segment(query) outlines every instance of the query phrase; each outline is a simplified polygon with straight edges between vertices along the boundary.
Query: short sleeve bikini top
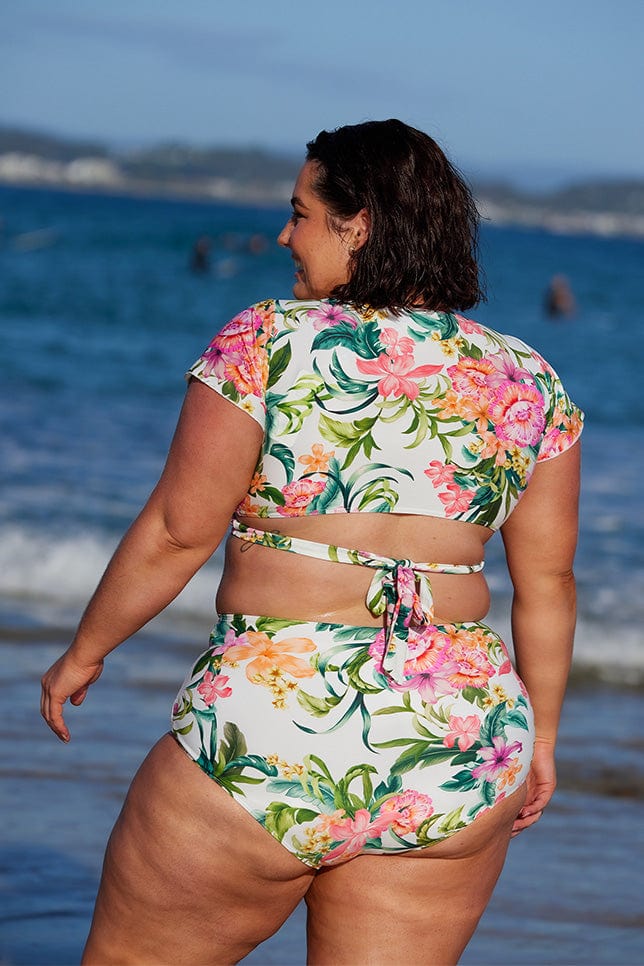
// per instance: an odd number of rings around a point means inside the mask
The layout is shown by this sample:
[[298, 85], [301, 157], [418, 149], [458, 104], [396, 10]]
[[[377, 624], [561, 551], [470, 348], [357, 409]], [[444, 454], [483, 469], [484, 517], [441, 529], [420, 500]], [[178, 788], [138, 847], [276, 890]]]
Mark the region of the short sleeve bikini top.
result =
[[525, 489], [537, 462], [555, 457], [573, 445], [582, 431], [583, 412], [571, 402], [553, 368], [528, 344], [455, 314], [420, 310], [362, 311], [330, 301], [265, 300], [245, 310], [224, 326], [189, 372], [252, 416], [265, 429], [262, 450], [247, 494], [235, 514], [260, 517], [293, 517], [317, 514], [368, 512], [419, 514], [474, 523], [496, 530], [504, 523]]

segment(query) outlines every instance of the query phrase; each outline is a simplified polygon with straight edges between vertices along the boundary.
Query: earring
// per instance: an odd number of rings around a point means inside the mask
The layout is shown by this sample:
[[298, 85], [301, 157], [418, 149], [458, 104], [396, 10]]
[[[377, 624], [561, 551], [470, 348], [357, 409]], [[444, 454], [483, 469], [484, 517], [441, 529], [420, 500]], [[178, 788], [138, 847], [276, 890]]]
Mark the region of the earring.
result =
[[356, 249], [354, 246], [350, 246], [348, 250], [350, 255], [351, 256], [355, 255], [356, 251]]

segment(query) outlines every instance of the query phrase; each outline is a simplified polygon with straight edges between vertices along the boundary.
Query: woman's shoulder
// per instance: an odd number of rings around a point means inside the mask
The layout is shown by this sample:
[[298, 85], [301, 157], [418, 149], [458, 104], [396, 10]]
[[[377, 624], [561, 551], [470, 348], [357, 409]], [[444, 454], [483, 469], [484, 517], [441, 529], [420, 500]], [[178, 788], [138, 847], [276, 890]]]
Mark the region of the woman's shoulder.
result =
[[547, 361], [534, 347], [515, 335], [501, 332], [490, 326], [455, 313], [453, 317], [458, 325], [462, 345], [477, 349], [485, 356], [503, 353], [513, 356], [517, 361], [521, 360], [528, 369], [552, 372], [552, 368]]

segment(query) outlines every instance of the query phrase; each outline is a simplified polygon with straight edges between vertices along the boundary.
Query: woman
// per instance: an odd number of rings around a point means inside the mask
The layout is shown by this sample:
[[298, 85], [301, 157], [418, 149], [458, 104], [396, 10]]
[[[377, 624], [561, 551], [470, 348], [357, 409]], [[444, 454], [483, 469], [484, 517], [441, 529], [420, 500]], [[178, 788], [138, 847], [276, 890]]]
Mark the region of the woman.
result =
[[[295, 260], [294, 300], [262, 302], [225, 325], [192, 369], [185, 402], [162, 478], [107, 568], [69, 649], [43, 678], [43, 716], [62, 741], [70, 738], [61, 711], [66, 700], [79, 705], [101, 673], [105, 656], [166, 606], [210, 556], [233, 521], [210, 646], [191, 669], [173, 707], [173, 733], [159, 740], [136, 776], [109, 843], [85, 963], [235, 963], [280, 926], [303, 896], [309, 908], [309, 963], [455, 963], [472, 935], [500, 873], [510, 837], [538, 820], [555, 787], [554, 746], [572, 646], [575, 607], [572, 568], [576, 537], [581, 416], [547, 363], [525, 344], [454, 314], [481, 299], [475, 252], [476, 212], [468, 190], [431, 137], [392, 119], [323, 132], [311, 143], [292, 198], [293, 213], [278, 239]], [[484, 544], [500, 528], [514, 587], [513, 634], [519, 678], [499, 637], [482, 622], [490, 601], [482, 569]]]

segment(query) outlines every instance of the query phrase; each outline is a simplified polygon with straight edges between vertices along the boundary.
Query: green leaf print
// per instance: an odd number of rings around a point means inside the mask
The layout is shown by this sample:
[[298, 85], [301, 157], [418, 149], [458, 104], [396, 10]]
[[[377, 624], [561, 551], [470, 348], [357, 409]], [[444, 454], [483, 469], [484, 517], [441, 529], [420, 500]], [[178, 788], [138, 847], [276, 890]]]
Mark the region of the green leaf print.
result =
[[[377, 774], [376, 766], [364, 764], [352, 766], [336, 784], [334, 798], [336, 807], [343, 808], [350, 814], [354, 815], [356, 811], [362, 808], [369, 808], [372, 802], [373, 788], [370, 775]], [[357, 780], [361, 780], [363, 795], [362, 798], [350, 791], [351, 784]]]
[[269, 372], [267, 383], [267, 388], [273, 387], [287, 368], [292, 356], [292, 352], [290, 342], [288, 342], [272, 354], [270, 359]]
[[472, 704], [476, 704], [483, 709], [486, 706], [482, 703], [488, 698], [488, 693], [486, 689], [482, 688], [475, 688], [471, 686], [466, 686], [461, 692], [463, 699]]
[[409, 326], [409, 334], [417, 341], [425, 341], [430, 334], [438, 333], [442, 341], [452, 338], [458, 333], [458, 322], [451, 313], [423, 313], [407, 312], [415, 324]]
[[390, 774], [386, 780], [381, 782], [374, 790], [374, 803], [379, 806], [383, 800], [398, 792], [402, 789], [402, 779], [397, 775]]
[[529, 728], [527, 720], [523, 713], [515, 708], [507, 713], [505, 720], [506, 725], [513, 725], [527, 731]]
[[402, 753], [391, 767], [392, 774], [403, 774], [417, 767], [427, 767], [432, 764], [447, 761], [460, 764], [475, 760], [477, 744], [466, 752], [460, 752], [456, 750], [446, 748], [443, 744], [407, 739], [409, 746], [406, 752]]
[[277, 506], [284, 506], [286, 502], [284, 495], [279, 489], [270, 485], [264, 485], [261, 490], [262, 497], [270, 501]]
[[360, 677], [360, 670], [367, 664], [371, 664], [371, 657], [366, 649], [361, 649], [351, 660], [346, 666], [346, 670], [350, 684], [356, 691], [365, 694], [374, 694], [381, 693], [382, 687], [369, 684]]
[[325, 698], [319, 698], [308, 694], [300, 688], [297, 693], [297, 700], [301, 707], [313, 717], [323, 717], [342, 700], [342, 696], [332, 696]]
[[231, 722], [226, 722], [224, 726], [224, 737], [221, 741], [217, 757], [218, 767], [223, 771], [229, 762], [238, 757], [245, 755], [247, 751], [247, 746], [245, 738], [243, 734], [235, 723]]
[[318, 817], [319, 812], [304, 808], [299, 808], [278, 802], [272, 802], [267, 805], [264, 822], [265, 828], [276, 838], [281, 842], [288, 831], [294, 826], [313, 820]]
[[[213, 657], [209, 651], [206, 651], [199, 659], [194, 666], [192, 672], [193, 676], [200, 674], [203, 670], [207, 668], [211, 670], [215, 667]], [[212, 636], [211, 641], [214, 645], [215, 641]]]
[[462, 819], [463, 806], [459, 806], [459, 807], [444, 815], [437, 829], [444, 835], [448, 835], [465, 827], [468, 824]]
[[490, 747], [493, 743], [493, 738], [501, 736], [505, 738], [505, 730], [504, 726], [506, 714], [506, 702], [502, 701], [486, 716], [481, 726], [479, 738], [481, 745]]
[[363, 491], [358, 504], [358, 511], [363, 511], [374, 503], [381, 502], [381, 507], [373, 507], [375, 512], [391, 512], [397, 504], [399, 497], [397, 492], [391, 485], [391, 481], [396, 482], [393, 477], [386, 478], [384, 477], [368, 484]]
[[339, 465], [335, 457], [331, 457], [329, 461], [329, 470], [326, 476], [326, 480], [325, 489], [312, 500], [310, 506], [310, 512], [324, 514], [332, 507], [336, 505], [343, 506], [343, 489], [340, 482], [340, 476]]
[[379, 327], [375, 319], [355, 327], [350, 322], [341, 322], [325, 329], [318, 333], [312, 343], [312, 351], [327, 350], [341, 346], [346, 347], [363, 359], [375, 359], [384, 351], [379, 339]]
[[305, 418], [311, 413], [314, 403], [323, 398], [328, 398], [324, 388], [324, 382], [322, 378], [311, 373], [305, 373], [298, 378], [286, 396], [268, 393], [266, 397], [267, 412], [276, 409], [284, 415], [287, 421], [282, 436], [297, 432], [301, 429]]
[[[226, 765], [222, 773], [223, 774], [230, 772], [241, 772], [244, 767], [250, 767], [257, 770], [270, 777], [274, 777], [278, 774], [276, 766], [269, 764], [264, 757], [252, 754], [250, 755], [243, 755], [230, 760]], [[262, 779], [253, 779], [253, 781], [258, 781]]]
[[471, 771], [463, 770], [453, 776], [453, 778], [441, 784], [440, 788], [449, 791], [469, 791], [479, 786], [479, 780], [473, 777]]
[[266, 791], [272, 792], [309, 803], [315, 805], [322, 805], [332, 811], [334, 806], [333, 801], [333, 795], [330, 791], [326, 790], [321, 797], [313, 795], [306, 782], [305, 775], [300, 780], [272, 779], [266, 783]]
[[278, 443], [273, 443], [269, 450], [269, 454], [281, 462], [285, 471], [287, 483], [292, 482], [294, 476], [295, 460], [292, 451], [285, 445]]
[[[173, 712], [173, 721], [177, 721], [182, 719], [188, 714], [192, 712], [193, 708], [192, 692], [189, 690], [184, 690], [181, 695], [181, 700], [179, 706]], [[186, 733], [191, 729], [192, 725], [190, 725], [187, 729], [181, 730], [177, 733], [184, 734]]]
[[367, 417], [349, 422], [334, 419], [322, 412], [319, 421], [319, 432], [328, 441], [348, 450], [342, 469], [346, 469], [363, 448], [367, 460], [370, 456], [374, 448], [379, 449], [372, 436], [370, 431], [379, 417]]
[[274, 617], [259, 617], [254, 621], [255, 627], [257, 631], [266, 633], [270, 635], [289, 627], [299, 625], [303, 621], [276, 618]]
[[[372, 713], [373, 716], [400, 713], [410, 713], [414, 714], [415, 712], [413, 708], [401, 706], [386, 706], [388, 707], [380, 708]], [[382, 747], [383, 745], [379, 743], [378, 747]], [[408, 739], [403, 739], [401, 740], [405, 741]]]
[[496, 788], [495, 783], [484, 781], [481, 790], [483, 799], [485, 804], [492, 806], [496, 799]]

